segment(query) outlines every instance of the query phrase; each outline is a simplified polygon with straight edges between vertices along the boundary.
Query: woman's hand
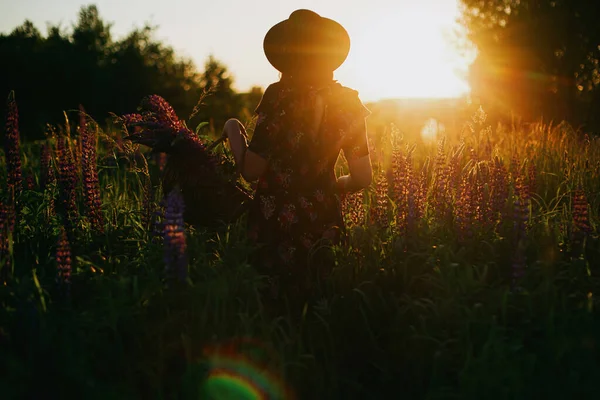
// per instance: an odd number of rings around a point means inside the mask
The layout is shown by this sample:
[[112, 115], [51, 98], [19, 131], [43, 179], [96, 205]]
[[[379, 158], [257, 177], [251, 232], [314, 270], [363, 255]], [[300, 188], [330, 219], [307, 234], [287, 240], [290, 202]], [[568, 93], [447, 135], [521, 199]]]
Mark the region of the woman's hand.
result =
[[247, 135], [243, 125], [236, 119], [232, 118], [225, 123], [222, 136], [227, 138], [237, 166], [240, 171], [243, 170], [245, 154], [247, 150]]

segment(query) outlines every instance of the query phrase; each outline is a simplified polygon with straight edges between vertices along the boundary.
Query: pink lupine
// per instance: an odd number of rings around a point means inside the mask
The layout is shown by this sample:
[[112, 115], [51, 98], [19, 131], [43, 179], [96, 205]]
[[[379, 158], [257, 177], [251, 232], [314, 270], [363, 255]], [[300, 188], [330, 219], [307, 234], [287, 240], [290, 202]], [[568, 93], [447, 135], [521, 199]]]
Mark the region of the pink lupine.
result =
[[529, 216], [530, 194], [528, 185], [523, 176], [519, 175], [516, 179], [515, 190], [515, 199], [513, 211], [513, 219], [515, 223], [515, 228], [518, 236], [520, 237], [526, 233]]
[[490, 176], [490, 203], [491, 211], [490, 216], [492, 219], [490, 222], [495, 225], [499, 221], [501, 220], [505, 211], [506, 203], [508, 199], [508, 172], [501, 159], [496, 156], [492, 161]]
[[11, 262], [9, 251], [9, 243], [11, 230], [9, 218], [9, 208], [0, 201], [0, 283], [5, 282], [10, 278]]
[[56, 264], [57, 270], [56, 281], [61, 292], [68, 295], [70, 293], [70, 289], [72, 266], [72, 260], [71, 247], [68, 239], [66, 230], [63, 227], [60, 234], [57, 245], [56, 254]]
[[76, 200], [76, 195], [77, 177], [71, 150], [64, 137], [57, 138], [57, 147], [59, 170], [59, 177], [58, 181], [60, 192], [60, 198], [59, 203], [60, 209], [68, 229], [66, 230], [70, 233], [78, 216], [78, 212]]
[[104, 222], [101, 209], [100, 191], [98, 178], [96, 148], [96, 130], [88, 128], [84, 110], [80, 107], [80, 122], [81, 152], [81, 161], [83, 184], [83, 194], [87, 216], [94, 230], [98, 232], [103, 232], [103, 228]]
[[7, 185], [12, 197], [11, 201], [14, 208], [14, 197], [20, 193], [22, 189], [22, 171], [21, 166], [20, 143], [19, 120], [18, 109], [13, 91], [9, 95], [7, 105], [8, 110], [6, 122], [5, 153], [7, 169]]
[[517, 280], [522, 276], [526, 267], [526, 260], [524, 252], [527, 234], [529, 215], [529, 204], [530, 200], [528, 187], [524, 177], [518, 174], [516, 178], [513, 212], [513, 219], [514, 223], [513, 232], [513, 247], [514, 251], [513, 256], [512, 271], [513, 289], [517, 283]]
[[363, 201], [363, 192], [358, 192], [346, 195], [342, 204], [342, 210], [345, 220], [347, 226], [359, 226], [364, 223], [365, 213]]
[[574, 191], [573, 202], [573, 219], [575, 231], [577, 235], [581, 237], [588, 234], [592, 232], [592, 229], [590, 223], [588, 211], [588, 203], [587, 198], [584, 191], [580, 187]]
[[380, 227], [386, 227], [389, 225], [388, 212], [389, 203], [388, 196], [388, 183], [384, 173], [380, 173], [376, 180], [375, 192], [372, 197], [370, 208], [370, 220]]
[[52, 157], [51, 150], [49, 146], [44, 143], [41, 148], [41, 158], [40, 156], [41, 170], [40, 185], [42, 190], [48, 189], [48, 187], [56, 182], [56, 179], [52, 162]]
[[449, 167], [446, 163], [446, 155], [444, 150], [445, 142], [445, 137], [438, 143], [438, 150], [435, 159], [435, 168], [433, 192], [433, 207], [439, 220], [446, 220], [449, 215], [451, 215], [450, 192], [451, 188], [449, 186]]
[[458, 195], [453, 212], [455, 216], [457, 231], [459, 242], [463, 243], [473, 238], [474, 234], [473, 229], [473, 225], [476, 215], [475, 197], [472, 183], [466, 174], [462, 179], [458, 192]]

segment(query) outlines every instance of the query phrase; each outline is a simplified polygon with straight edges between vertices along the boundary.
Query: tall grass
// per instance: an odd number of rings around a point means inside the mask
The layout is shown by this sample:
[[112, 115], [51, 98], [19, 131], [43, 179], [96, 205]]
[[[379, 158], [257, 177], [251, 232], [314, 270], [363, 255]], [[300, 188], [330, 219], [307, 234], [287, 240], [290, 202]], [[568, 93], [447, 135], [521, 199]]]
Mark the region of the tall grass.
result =
[[[373, 154], [377, 178], [372, 188], [343, 200], [349, 243], [336, 249], [335, 273], [303, 308], [275, 316], [265, 310], [258, 292], [265, 282], [247, 263], [251, 248], [245, 240], [245, 220], [210, 231], [180, 225], [181, 205], [174, 191], [161, 204], [160, 164], [130, 143], [119, 141], [120, 132], [104, 132], [82, 116], [79, 128], [66, 125], [50, 131], [47, 140], [7, 150], [2, 170], [4, 182], [0, 211], [0, 355], [0, 392], [3, 398], [213, 398], [219, 370], [229, 391], [239, 382], [268, 398], [330, 399], [451, 398], [521, 399], [530, 398], [573, 398], [598, 394], [598, 342], [600, 331], [597, 301], [599, 281], [600, 142], [563, 124], [489, 128], [480, 112], [460, 131], [417, 146], [402, 140], [399, 130], [390, 128]], [[16, 166], [33, 173], [34, 187], [15, 190]]]

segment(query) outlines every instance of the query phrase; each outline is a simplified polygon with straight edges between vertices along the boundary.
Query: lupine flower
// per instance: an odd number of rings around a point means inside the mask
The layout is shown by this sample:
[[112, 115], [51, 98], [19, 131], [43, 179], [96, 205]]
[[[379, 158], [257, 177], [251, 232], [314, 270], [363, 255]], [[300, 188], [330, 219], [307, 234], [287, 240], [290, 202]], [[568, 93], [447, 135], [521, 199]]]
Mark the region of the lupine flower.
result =
[[433, 207], [437, 216], [441, 220], [445, 220], [451, 213], [450, 203], [449, 182], [449, 168], [446, 162], [446, 155], [444, 150], [445, 142], [445, 138], [441, 139], [438, 145], [438, 149], [435, 160], [435, 172], [433, 192]]
[[165, 153], [156, 153], [154, 156], [154, 158], [155, 162], [158, 167], [160, 172], [163, 172], [166, 164], [167, 158], [167, 154]]
[[493, 160], [491, 168], [490, 190], [491, 216], [493, 225], [502, 219], [502, 215], [505, 209], [506, 203], [508, 199], [508, 172], [506, 168], [499, 157], [495, 156]]
[[530, 200], [528, 187], [524, 177], [520, 174], [516, 176], [515, 193], [515, 197], [513, 209], [514, 232], [513, 243], [514, 248], [512, 269], [513, 289], [514, 289], [518, 279], [522, 276], [526, 267], [526, 261], [524, 252], [527, 234], [527, 223], [529, 219], [529, 204]]
[[530, 193], [529, 188], [523, 176], [518, 175], [516, 179], [515, 190], [515, 197], [516, 197], [513, 210], [513, 217], [518, 235], [524, 234], [527, 229], [527, 223], [529, 219], [529, 215]]
[[56, 261], [57, 271], [56, 282], [62, 292], [67, 295], [70, 293], [70, 289], [72, 265], [72, 257], [70, 244], [67, 235], [66, 231], [63, 227], [60, 234], [57, 245], [56, 254]]
[[531, 159], [528, 166], [528, 182], [530, 193], [535, 193], [537, 189], [537, 170], [535, 164]]
[[166, 268], [167, 277], [171, 279], [175, 278], [182, 282], [187, 278], [187, 268], [186, 241], [183, 216], [184, 208], [184, 203], [182, 195], [178, 188], [174, 188], [167, 196], [166, 201], [165, 219], [163, 227], [164, 231], [163, 239], [164, 241], [164, 260]]
[[389, 225], [388, 212], [389, 203], [388, 194], [388, 183], [384, 173], [380, 173], [377, 178], [374, 196], [372, 196], [372, 200], [370, 208], [370, 217], [373, 222], [380, 227], [385, 227]]
[[80, 138], [71, 140], [72, 146], [73, 161], [75, 169], [77, 176], [82, 176], [83, 172], [83, 145], [81, 135]]
[[584, 191], [580, 188], [575, 190], [573, 200], [573, 218], [575, 230], [579, 236], [584, 235], [591, 233], [592, 229], [590, 225], [588, 210], [588, 202]]
[[48, 187], [56, 182], [56, 178], [54, 172], [52, 164], [52, 156], [50, 147], [45, 144], [43, 144], [41, 148], [41, 161], [40, 159], [41, 167], [41, 181], [40, 183], [42, 191], [48, 188]]
[[470, 181], [469, 176], [465, 175], [462, 179], [458, 192], [458, 195], [453, 212], [455, 216], [457, 229], [457, 234], [459, 242], [463, 243], [473, 238], [474, 234], [473, 229], [473, 224], [476, 214], [476, 204], [473, 185]]
[[18, 108], [15, 99], [14, 92], [11, 92], [8, 98], [8, 110], [6, 123], [5, 153], [7, 168], [7, 184], [12, 197], [11, 201], [14, 208], [14, 196], [18, 195], [22, 189], [22, 175], [20, 149], [20, 136], [19, 127]]
[[[154, 95], [142, 100], [140, 114], [128, 114], [120, 118], [129, 133], [125, 140], [151, 147], [154, 153], [165, 153], [173, 155], [164, 166], [163, 187], [165, 194], [178, 185], [185, 199], [194, 199], [195, 202], [202, 201], [205, 206], [192, 208], [186, 214], [187, 221], [193, 224], [210, 225], [219, 220], [231, 218], [231, 210], [250, 199], [249, 193], [236, 183], [239, 175], [234, 162], [223, 154], [213, 152], [201, 138], [187, 128], [183, 122], [178, 119], [170, 105], [159, 96]], [[213, 191], [216, 186], [223, 190]]]
[[7, 281], [10, 275], [11, 263], [9, 251], [9, 239], [11, 231], [9, 217], [9, 208], [0, 201], [0, 281], [5, 282]]
[[82, 154], [81, 159], [83, 183], [84, 200], [86, 208], [87, 216], [94, 229], [98, 232], [102, 232], [104, 223], [101, 211], [101, 205], [97, 166], [96, 147], [96, 137], [95, 130], [88, 128], [85, 114], [82, 107], [80, 109], [80, 131]]
[[446, 185], [447, 187], [447, 194], [449, 200], [453, 194], [455, 194], [459, 187], [461, 180], [461, 175], [460, 160], [464, 146], [465, 145], [460, 145], [462, 146], [454, 147], [448, 165], [446, 169], [447, 177]]
[[26, 188], [31, 191], [35, 189], [35, 184], [33, 175], [28, 175], [26, 178]]
[[60, 192], [60, 199], [59, 203], [61, 211], [67, 227], [67, 231], [70, 233], [78, 216], [76, 196], [77, 177], [71, 150], [66, 142], [64, 137], [57, 138], [57, 150], [59, 161], [59, 178], [58, 180]]
[[396, 205], [396, 213], [395, 217], [396, 221], [396, 225], [400, 231], [404, 231], [405, 227], [406, 210], [407, 206], [406, 195], [408, 191], [407, 184], [407, 174], [406, 167], [407, 165], [401, 150], [400, 150], [399, 146], [395, 145], [392, 152], [391, 169], [391, 176], [388, 178], [391, 182], [391, 195], [393, 200]]
[[392, 160], [392, 170], [393, 188], [392, 192], [396, 206], [396, 225], [398, 230], [406, 234], [412, 230], [417, 220], [421, 215], [421, 210], [422, 194], [418, 179], [415, 175], [413, 167], [412, 157], [415, 147], [408, 148], [405, 156], [399, 151], [395, 151]]
[[346, 195], [342, 204], [342, 210], [345, 220], [347, 226], [359, 226], [364, 223], [365, 213], [363, 201], [363, 192], [357, 192]]

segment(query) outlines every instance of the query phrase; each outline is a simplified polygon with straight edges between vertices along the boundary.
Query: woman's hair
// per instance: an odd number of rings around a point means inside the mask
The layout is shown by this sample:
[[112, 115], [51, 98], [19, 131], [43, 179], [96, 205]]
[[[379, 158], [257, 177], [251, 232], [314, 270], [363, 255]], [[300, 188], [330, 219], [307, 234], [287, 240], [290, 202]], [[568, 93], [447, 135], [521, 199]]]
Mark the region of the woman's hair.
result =
[[293, 86], [316, 86], [333, 82], [333, 71], [326, 71], [308, 68], [304, 70], [299, 70], [282, 73], [280, 77], [280, 82]]

